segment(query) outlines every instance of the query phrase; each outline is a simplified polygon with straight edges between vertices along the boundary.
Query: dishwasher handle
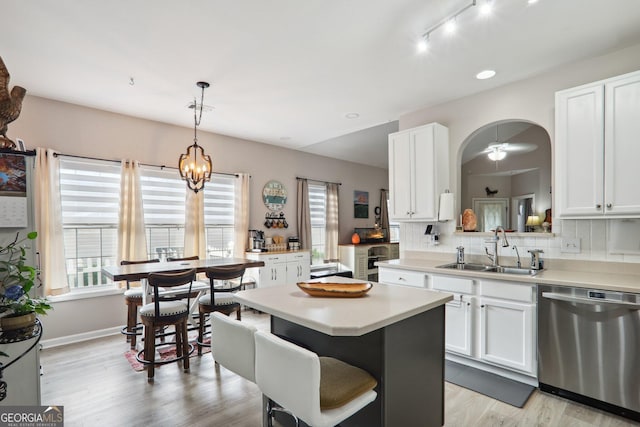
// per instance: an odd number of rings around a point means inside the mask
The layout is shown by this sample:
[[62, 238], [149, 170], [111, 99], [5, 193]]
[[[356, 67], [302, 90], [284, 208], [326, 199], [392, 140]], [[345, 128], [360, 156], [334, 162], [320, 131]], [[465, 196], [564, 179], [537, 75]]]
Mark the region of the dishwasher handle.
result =
[[640, 304], [628, 302], [597, 299], [571, 296], [559, 293], [547, 292], [542, 292], [542, 297], [547, 299], [579, 303], [597, 305], [601, 304], [621, 306], [631, 309], [640, 310]]

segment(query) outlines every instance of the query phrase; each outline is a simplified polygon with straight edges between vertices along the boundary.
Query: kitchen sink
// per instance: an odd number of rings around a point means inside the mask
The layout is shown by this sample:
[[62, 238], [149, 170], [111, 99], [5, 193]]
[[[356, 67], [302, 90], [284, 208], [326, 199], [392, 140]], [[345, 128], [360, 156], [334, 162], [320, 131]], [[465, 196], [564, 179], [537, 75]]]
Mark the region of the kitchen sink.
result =
[[435, 268], [453, 269], [452, 270], [470, 271], [489, 272], [505, 274], [525, 275], [534, 276], [540, 271], [527, 268], [516, 267], [494, 266], [479, 264], [463, 263], [465, 264], [449, 263], [451, 264], [440, 265]]
[[465, 263], [461, 264], [456, 263], [447, 264], [438, 266], [435, 268], [440, 268], [470, 271], [495, 272], [496, 267], [480, 264]]

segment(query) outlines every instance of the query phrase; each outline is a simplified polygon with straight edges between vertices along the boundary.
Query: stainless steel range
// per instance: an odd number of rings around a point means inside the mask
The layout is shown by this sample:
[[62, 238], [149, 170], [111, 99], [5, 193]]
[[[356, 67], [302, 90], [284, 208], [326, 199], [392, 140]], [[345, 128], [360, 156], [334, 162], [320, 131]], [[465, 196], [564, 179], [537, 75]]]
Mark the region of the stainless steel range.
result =
[[538, 285], [538, 363], [539, 385], [541, 390], [552, 393], [640, 421], [640, 294], [558, 286]]

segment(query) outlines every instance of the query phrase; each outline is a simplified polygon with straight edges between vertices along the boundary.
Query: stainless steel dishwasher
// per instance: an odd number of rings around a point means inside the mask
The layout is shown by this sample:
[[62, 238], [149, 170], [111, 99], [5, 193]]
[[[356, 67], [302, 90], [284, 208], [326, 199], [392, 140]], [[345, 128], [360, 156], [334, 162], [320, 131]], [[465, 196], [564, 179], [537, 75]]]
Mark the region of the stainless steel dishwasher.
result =
[[539, 386], [541, 390], [555, 394], [629, 418], [640, 421], [640, 294], [558, 286], [538, 285], [538, 364]]

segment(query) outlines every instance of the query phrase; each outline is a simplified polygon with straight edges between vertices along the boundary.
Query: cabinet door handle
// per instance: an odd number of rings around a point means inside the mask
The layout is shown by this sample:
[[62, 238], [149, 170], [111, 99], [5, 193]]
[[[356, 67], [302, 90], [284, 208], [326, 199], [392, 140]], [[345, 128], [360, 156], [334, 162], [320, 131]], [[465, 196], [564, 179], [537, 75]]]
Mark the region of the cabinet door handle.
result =
[[603, 208], [602, 207], [602, 205], [600, 204], [596, 204], [596, 208], [599, 209]]
[[481, 308], [485, 308], [485, 307], [484, 303], [482, 306], [481, 304]]
[[610, 203], [609, 203], [605, 206], [609, 209], [613, 208], [612, 207], [612, 204]]

